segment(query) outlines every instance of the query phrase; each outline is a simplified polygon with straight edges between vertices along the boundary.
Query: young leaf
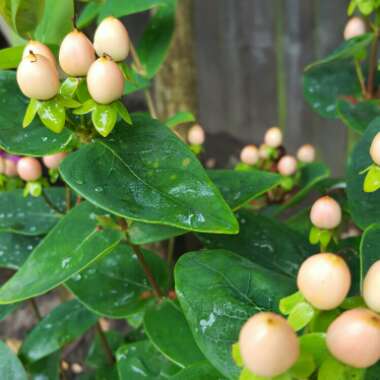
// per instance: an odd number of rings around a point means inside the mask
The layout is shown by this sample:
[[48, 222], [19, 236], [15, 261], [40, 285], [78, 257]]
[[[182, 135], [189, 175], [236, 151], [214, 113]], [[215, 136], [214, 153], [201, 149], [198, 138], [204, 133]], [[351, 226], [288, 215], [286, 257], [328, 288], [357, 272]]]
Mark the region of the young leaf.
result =
[[24, 38], [28, 38], [32, 34], [42, 18], [44, 6], [44, 0], [13, 0], [11, 5], [12, 15], [13, 28], [20, 36]]
[[38, 109], [38, 114], [43, 124], [49, 129], [55, 133], [61, 133], [65, 125], [66, 112], [64, 105], [60, 102], [58, 97], [53, 98], [53, 99], [41, 102], [40, 106]]
[[92, 112], [92, 121], [94, 126], [97, 131], [101, 136], [106, 137], [111, 133], [116, 123], [117, 119], [117, 110], [111, 105], [104, 105], [96, 104], [96, 106]]
[[0, 372], [3, 379], [8, 380], [28, 380], [27, 375], [21, 363], [15, 354], [0, 340]]
[[169, 128], [174, 128], [180, 125], [196, 121], [195, 117], [192, 113], [188, 112], [179, 112], [174, 115], [166, 120], [165, 123]]
[[82, 29], [88, 26], [95, 20], [99, 13], [99, 12], [104, 5], [104, 3], [98, 2], [89, 2], [88, 4], [84, 6], [79, 17], [77, 21], [77, 28]]
[[329, 356], [329, 352], [326, 345], [325, 338], [325, 333], [310, 333], [300, 336], [300, 342], [301, 352], [308, 353], [312, 355], [315, 361], [318, 368], [324, 360]]
[[90, 100], [85, 101], [82, 105], [73, 111], [74, 114], [79, 115], [83, 115], [88, 113], [92, 111], [96, 108], [96, 104], [94, 100], [92, 99], [88, 99]]
[[301, 354], [297, 361], [292, 367], [289, 371], [291, 375], [297, 378], [302, 379], [306, 378], [305, 379], [309, 378], [316, 369], [316, 365], [312, 355], [308, 353], [302, 352], [301, 353]]
[[30, 99], [30, 101], [26, 110], [24, 117], [22, 126], [25, 128], [29, 126], [33, 121], [38, 111], [41, 104], [37, 99]]
[[364, 192], [365, 192], [369, 193], [374, 192], [380, 189], [380, 167], [375, 164], [374, 164], [372, 165], [371, 165], [365, 176], [363, 187]]
[[128, 124], [132, 125], [132, 121], [129, 113], [125, 105], [120, 101], [116, 101], [113, 105], [121, 118], [123, 120]]
[[299, 303], [303, 303], [305, 300], [302, 294], [299, 291], [295, 292], [295, 293], [285, 297], [280, 300], [279, 307], [280, 312], [285, 315], [289, 315], [292, 311]]
[[239, 342], [237, 342], [232, 345], [232, 357], [235, 363], [238, 367], [243, 367], [244, 365], [243, 358], [242, 360], [240, 349]]
[[81, 79], [74, 77], [69, 77], [65, 79], [63, 83], [62, 83], [59, 91], [60, 95], [68, 97], [72, 97], [75, 93], [78, 88]]
[[28, 365], [27, 369], [30, 375], [30, 380], [60, 380], [60, 368], [61, 362], [60, 357], [61, 353], [59, 351], [50, 355]]
[[17, 67], [21, 60], [25, 45], [21, 45], [23, 46], [14, 46], [3, 49], [0, 50], [0, 69], [2, 70], [13, 69]]
[[299, 303], [293, 308], [288, 317], [288, 321], [291, 327], [296, 331], [298, 331], [302, 329], [309, 324], [314, 317], [315, 315], [315, 311], [311, 305], [309, 303], [305, 302], [300, 302], [302, 303]]

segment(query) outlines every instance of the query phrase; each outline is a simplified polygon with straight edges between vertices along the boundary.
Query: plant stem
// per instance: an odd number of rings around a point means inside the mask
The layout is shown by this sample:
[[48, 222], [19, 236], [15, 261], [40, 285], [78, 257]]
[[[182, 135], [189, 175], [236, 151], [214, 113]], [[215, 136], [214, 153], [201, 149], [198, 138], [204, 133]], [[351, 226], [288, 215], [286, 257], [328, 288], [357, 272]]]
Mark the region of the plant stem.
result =
[[173, 237], [174, 238], [170, 238], [168, 242], [167, 255], [167, 261], [169, 272], [169, 290], [171, 289], [173, 277], [173, 264], [174, 254], [175, 242], [175, 238]]
[[69, 211], [72, 207], [72, 192], [70, 187], [66, 185], [65, 188], [65, 197], [66, 207], [66, 211]]
[[59, 208], [54, 205], [54, 204], [49, 198], [44, 190], [42, 190], [42, 196], [49, 207], [55, 211], [60, 214], [64, 214]]
[[113, 353], [106, 336], [99, 322], [97, 322], [95, 326], [95, 327], [100, 339], [102, 348], [107, 357], [108, 360], [110, 365], [112, 365], [115, 363], [115, 359]]
[[372, 43], [371, 50], [370, 60], [369, 65], [368, 84], [367, 91], [369, 97], [372, 98], [374, 97], [375, 87], [375, 83], [377, 68], [377, 54], [378, 50], [379, 34], [379, 30], [375, 30], [375, 37]]
[[39, 310], [36, 300], [33, 298], [30, 299], [30, 304], [39, 322], [40, 321], [42, 320], [42, 316]]
[[363, 73], [359, 60], [355, 59], [355, 68], [358, 79], [360, 84], [361, 90], [363, 97], [367, 97], [367, 91], [365, 83], [365, 79]]
[[[130, 48], [133, 61], [137, 69], [140, 73], [145, 74], [145, 70], [142, 64], [134, 45], [130, 39]], [[154, 104], [153, 99], [149, 90], [145, 90], [144, 93], [147, 104], [148, 110], [152, 117], [157, 119], [157, 112]]]

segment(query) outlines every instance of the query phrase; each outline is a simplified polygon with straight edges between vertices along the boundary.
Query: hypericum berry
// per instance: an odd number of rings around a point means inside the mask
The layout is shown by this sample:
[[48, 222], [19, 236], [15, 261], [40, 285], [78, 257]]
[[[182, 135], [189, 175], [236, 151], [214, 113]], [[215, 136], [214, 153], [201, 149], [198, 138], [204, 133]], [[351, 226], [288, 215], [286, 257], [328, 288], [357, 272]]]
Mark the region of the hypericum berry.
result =
[[96, 60], [91, 66], [88, 72], [87, 79], [88, 90], [93, 99], [98, 103], [103, 104], [108, 104], [118, 99], [123, 95], [124, 89], [124, 76], [117, 64], [107, 55]]
[[269, 150], [270, 148], [266, 145], [265, 144], [261, 144], [259, 148], [259, 157], [264, 160], [269, 158], [270, 154]]
[[87, 38], [85, 34], [75, 29], [64, 38], [60, 47], [59, 54], [59, 62], [63, 71], [70, 76], [76, 77], [85, 76], [88, 72], [91, 65], [95, 60], [95, 51], [91, 41]]
[[334, 357], [346, 364], [356, 368], [366, 368], [371, 366], [379, 360], [380, 356], [380, 317], [370, 310], [362, 308], [349, 310], [344, 312], [329, 326], [326, 337], [326, 342], [329, 350]]
[[10, 177], [14, 177], [17, 176], [17, 162], [19, 161], [19, 157], [17, 156], [6, 156], [4, 159], [4, 174]]
[[282, 131], [277, 127], [273, 127], [268, 129], [264, 137], [264, 141], [267, 146], [274, 148], [281, 146], [283, 138], [282, 133]]
[[355, 16], [350, 19], [346, 24], [344, 31], [344, 39], [347, 40], [352, 38], [366, 33], [366, 25], [363, 19], [359, 17]]
[[323, 310], [330, 310], [336, 308], [343, 302], [349, 291], [351, 284], [351, 276], [349, 268], [342, 258], [332, 253], [320, 253], [309, 257], [303, 262], [299, 270], [297, 277], [297, 284], [300, 291], [308, 302], [318, 309]]
[[23, 94], [28, 97], [40, 100], [47, 100], [53, 98], [58, 93], [60, 85], [58, 73], [57, 69], [54, 67], [48, 59], [41, 55], [30, 53], [22, 60], [17, 69], [17, 82]]
[[323, 196], [316, 201], [313, 205], [310, 212], [310, 218], [313, 225], [320, 229], [334, 229], [340, 224], [342, 216], [342, 212], [339, 203], [332, 198], [328, 196]]
[[310, 163], [314, 161], [315, 159], [316, 154], [315, 149], [311, 144], [305, 144], [298, 149], [297, 153], [297, 157], [299, 161], [306, 163]]
[[5, 172], [5, 158], [0, 156], [0, 174], [4, 174]]
[[111, 16], [104, 19], [99, 25], [96, 30], [94, 37], [94, 47], [98, 56], [109, 55], [115, 62], [119, 62], [124, 60], [127, 58], [129, 50], [129, 38], [128, 33], [125, 27], [121, 21], [114, 17]]
[[34, 40], [30, 40], [24, 49], [22, 57], [23, 58], [27, 57], [31, 52], [34, 54], [38, 54], [43, 56], [49, 60], [53, 65], [56, 68], [57, 65], [55, 57], [51, 50], [50, 51], [49, 47], [42, 43], [38, 41]]
[[187, 138], [189, 143], [193, 145], [202, 145], [205, 141], [205, 133], [203, 128], [199, 125], [193, 125], [189, 130], [187, 134]]
[[278, 172], [282, 175], [285, 176], [290, 176], [294, 174], [297, 170], [297, 161], [293, 156], [289, 155], [284, 155], [279, 161], [277, 165]]
[[286, 320], [282, 317], [271, 312], [260, 312], [253, 316], [245, 323], [240, 332], [239, 341], [240, 352], [245, 366], [255, 374], [259, 376], [274, 377], [287, 371], [297, 361], [300, 351], [298, 338]]
[[240, 153], [240, 161], [248, 165], [255, 165], [259, 160], [259, 152], [258, 148], [255, 145], [251, 144], [253, 145], [248, 145], [243, 148]]
[[40, 178], [42, 174], [42, 167], [40, 163], [36, 158], [30, 157], [23, 157], [18, 161], [17, 166], [17, 172], [20, 178], [24, 180], [25, 181], [34, 181]]
[[370, 148], [370, 155], [375, 164], [380, 165], [380, 132], [378, 132], [372, 141]]
[[380, 299], [379, 295], [380, 283], [380, 260], [374, 263], [369, 269], [365, 277], [363, 284], [363, 297], [368, 307], [377, 312], [380, 312]]
[[44, 156], [42, 159], [43, 162], [46, 167], [50, 169], [54, 169], [58, 168], [61, 163], [67, 155], [67, 153], [65, 152], [61, 152], [50, 155]]

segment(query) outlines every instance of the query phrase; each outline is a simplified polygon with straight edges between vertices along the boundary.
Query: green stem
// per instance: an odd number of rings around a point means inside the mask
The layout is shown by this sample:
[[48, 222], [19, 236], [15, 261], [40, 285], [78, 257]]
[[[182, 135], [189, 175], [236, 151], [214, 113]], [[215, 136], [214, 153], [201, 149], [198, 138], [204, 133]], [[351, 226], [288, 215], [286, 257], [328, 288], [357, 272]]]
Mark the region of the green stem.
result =
[[361, 89], [362, 95], [363, 97], [367, 97], [367, 91], [365, 83], [365, 80], [361, 65], [359, 60], [355, 59], [355, 69], [358, 79]]
[[113, 354], [112, 349], [109, 344], [108, 340], [99, 322], [97, 322], [95, 326], [97, 332], [100, 339], [102, 348], [105, 354], [110, 365], [112, 365], [115, 363], [115, 359]]
[[35, 299], [33, 298], [30, 299], [30, 304], [39, 322], [40, 321], [42, 320], [42, 316], [39, 310], [38, 304], [37, 303]]
[[371, 98], [373, 98], [375, 94], [375, 83], [377, 67], [377, 56], [378, 48], [379, 36], [379, 32], [378, 28], [375, 32], [375, 37], [372, 43], [371, 50], [370, 58], [369, 67], [367, 90], [368, 96]]

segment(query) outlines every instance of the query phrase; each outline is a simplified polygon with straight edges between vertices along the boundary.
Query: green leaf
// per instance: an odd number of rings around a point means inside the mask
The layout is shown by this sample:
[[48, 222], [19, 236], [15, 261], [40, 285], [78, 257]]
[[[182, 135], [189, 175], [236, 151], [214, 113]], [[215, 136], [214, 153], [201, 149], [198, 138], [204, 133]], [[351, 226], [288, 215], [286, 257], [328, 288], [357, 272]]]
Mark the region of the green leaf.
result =
[[279, 307], [280, 312], [285, 315], [289, 315], [294, 308], [299, 304], [304, 302], [304, 298], [302, 294], [299, 291], [295, 292], [295, 293], [285, 297], [280, 300]]
[[301, 302], [296, 305], [291, 311], [288, 317], [288, 321], [291, 327], [296, 331], [298, 331], [302, 329], [309, 324], [314, 317], [315, 315], [315, 311], [314, 309], [309, 303], [305, 302]]
[[76, 300], [72, 300], [58, 306], [38, 323], [25, 339], [19, 353], [30, 362], [34, 362], [53, 353], [80, 336], [97, 322], [97, 318], [93, 313], [89, 311]]
[[[147, 78], [152, 78], [157, 72], [166, 59], [175, 26], [175, 22], [176, 0], [166, 0], [162, 6], [160, 6], [150, 20], [137, 47], [137, 52], [141, 62], [146, 72]], [[158, 29], [161, 33], [156, 33]]]
[[[43, 197], [36, 198], [32, 197], [25, 198], [21, 189], [8, 192], [0, 192], [0, 231], [5, 232], [12, 232], [25, 235], [39, 235], [47, 233], [60, 219], [62, 215], [50, 207]], [[44, 189], [47, 198], [60, 210], [64, 210], [65, 205], [64, 190], [63, 188], [54, 187], [49, 189]]]
[[365, 276], [369, 269], [376, 261], [380, 260], [380, 224], [373, 224], [366, 229], [363, 234], [361, 239], [360, 248], [360, 274], [361, 282], [363, 281]]
[[149, 341], [139, 341], [139, 342], [128, 344], [119, 348], [117, 352], [117, 366], [120, 380], [159, 380], [168, 379], [180, 369], [173, 364], [164, 357], [153, 347]]
[[129, 68], [127, 65], [123, 65], [123, 71], [126, 76], [127, 76], [127, 80], [125, 82], [124, 94], [127, 95], [133, 93], [137, 91], [143, 90], [149, 87], [151, 83], [149, 79], [143, 76], [136, 72], [133, 68]]
[[92, 112], [92, 122], [94, 126], [97, 131], [101, 136], [106, 137], [111, 133], [116, 123], [118, 113], [116, 108], [111, 105], [103, 105], [97, 104]]
[[246, 320], [257, 312], [267, 310], [277, 310], [280, 299], [295, 291], [295, 285], [292, 279], [268, 270], [242, 257], [225, 250], [208, 250], [188, 253], [180, 258], [175, 268], [176, 292], [197, 344], [208, 360], [224, 375], [230, 379], [236, 379], [240, 371], [233, 361], [231, 354], [231, 347], [238, 339], [239, 331]]
[[317, 332], [326, 332], [331, 323], [341, 314], [341, 310], [337, 309], [332, 309], [334, 310], [322, 311], [318, 311], [308, 327], [308, 331]]
[[325, 333], [310, 333], [308, 334], [302, 335], [299, 339], [301, 350], [301, 352], [305, 352], [311, 354], [316, 362], [317, 366], [320, 366], [323, 361], [329, 356], [329, 352], [326, 345]]
[[14, 29], [21, 37], [26, 38], [30, 38], [40, 21], [42, 17], [44, 8], [45, 0], [12, 0], [11, 6], [12, 12], [12, 20]]
[[209, 179], [201, 165], [186, 146], [165, 126], [145, 115], [139, 114], [133, 116], [133, 128], [120, 125], [110, 138], [100, 139], [81, 147], [78, 151], [68, 156], [61, 165], [60, 170], [62, 177], [73, 189], [93, 203], [115, 214], [132, 220], [169, 225], [190, 230], [217, 233], [236, 233], [238, 229], [237, 221], [217, 189]]
[[64, 96], [71, 97], [75, 94], [76, 90], [77, 90], [81, 80], [81, 78], [71, 77], [67, 77], [61, 85], [59, 91], [60, 95]]
[[232, 345], [232, 357], [235, 363], [238, 367], [244, 367], [244, 363], [242, 358], [240, 349], [239, 342], [237, 342]]
[[35, 99], [30, 99], [30, 101], [26, 110], [22, 124], [23, 128], [28, 127], [33, 121], [42, 103]]
[[152, 243], [161, 241], [166, 240], [170, 238], [182, 235], [187, 232], [185, 230], [174, 227], [163, 225], [143, 223], [135, 221], [130, 223], [128, 230], [128, 234], [132, 243], [139, 245]]
[[166, 300], [158, 304], [153, 305], [146, 310], [144, 318], [144, 330], [151, 342], [163, 355], [176, 364], [183, 368], [204, 360], [203, 356], [195, 342], [191, 331], [183, 313], [178, 304], [170, 300]]
[[0, 340], [0, 372], [3, 380], [28, 380], [27, 375], [21, 363], [15, 354]]
[[20, 306], [20, 304], [11, 304], [7, 305], [0, 305], [0, 321], [4, 319]]
[[109, 0], [105, 2], [100, 10], [99, 20], [111, 15], [115, 17], [120, 17], [125, 16], [136, 13], [142, 12], [150, 9], [159, 5], [165, 4], [167, 0], [130, 0], [126, 1], [122, 0]]
[[369, 167], [369, 169], [365, 175], [363, 187], [364, 192], [370, 193], [373, 192], [377, 191], [380, 187], [380, 167], [375, 164], [374, 164]]
[[16, 302], [42, 294], [64, 282], [72, 276], [89, 265], [98, 258], [108, 253], [118, 244], [122, 237], [121, 232], [105, 229], [101, 231], [97, 231], [97, 223], [96, 216], [103, 212], [85, 201], [70, 211], [50, 232], [41, 242], [18, 271], [0, 290], [0, 304], [4, 304]]
[[174, 128], [178, 126], [184, 124], [194, 122], [196, 121], [195, 117], [192, 113], [188, 112], [179, 112], [174, 115], [166, 120], [165, 123], [169, 128]]
[[46, 101], [40, 102], [40, 106], [38, 109], [38, 114], [43, 124], [49, 129], [55, 133], [61, 133], [65, 125], [66, 112], [63, 104], [59, 101], [58, 96], [54, 98]]
[[72, 138], [71, 132], [66, 129], [59, 135], [51, 132], [36, 118], [27, 129], [22, 129], [23, 117], [28, 101], [21, 93], [16, 83], [15, 72], [7, 71], [0, 71], [0, 93], [2, 97], [2, 101], [0, 105], [0, 147], [11, 154], [38, 156], [42, 156], [55, 153], [60, 151], [64, 151], [68, 144]]
[[24, 262], [30, 254], [35, 247], [37, 246], [41, 239], [39, 236], [25, 236], [17, 234], [2, 232], [4, 233], [0, 233], [0, 268], [18, 269]]
[[377, 380], [380, 369], [380, 362], [377, 363], [371, 367], [367, 369], [365, 375], [364, 379], [367, 380]]
[[31, 376], [30, 380], [60, 380], [60, 362], [61, 364], [60, 356], [60, 352], [56, 352], [49, 356], [43, 358], [33, 363], [28, 366], [28, 371]]
[[380, 105], [378, 101], [374, 100], [370, 100], [362, 101], [355, 103], [351, 101], [344, 99], [339, 99], [337, 102], [337, 112], [339, 117], [345, 125], [362, 135], [372, 120], [380, 116]]
[[225, 379], [220, 373], [207, 362], [204, 361], [190, 366], [180, 371], [169, 379], [173, 380], [221, 380]]
[[308, 353], [301, 352], [301, 354], [297, 361], [292, 367], [289, 372], [291, 373], [291, 375], [298, 379], [304, 379], [309, 378], [315, 370], [316, 369], [316, 365], [312, 355]]
[[361, 173], [373, 163], [369, 153], [370, 146], [374, 137], [380, 130], [380, 117], [373, 120], [353, 150], [348, 160], [347, 179], [347, 191], [348, 203], [351, 214], [354, 221], [360, 228], [364, 229], [373, 223], [377, 223], [380, 219], [380, 208], [373, 206], [380, 203], [380, 191], [372, 192], [363, 192], [363, 185], [366, 176]]
[[318, 380], [345, 380], [349, 379], [356, 380], [360, 380], [364, 379], [365, 369], [360, 369], [349, 367], [338, 361], [332, 357], [331, 357], [323, 362], [319, 370], [318, 376]]
[[[86, 307], [98, 314], [107, 316], [113, 318], [123, 318], [141, 311], [147, 303], [154, 295], [153, 291], [132, 249], [125, 244], [121, 244], [105, 257], [99, 259], [90, 266], [81, 272], [73, 276], [66, 284], [68, 287]], [[166, 265], [162, 259], [152, 252], [144, 250], [143, 253], [148, 266], [150, 267], [157, 282], [162, 289], [166, 289], [167, 286], [168, 276]], [[146, 295], [150, 292], [150, 296]]]
[[217, 236], [209, 234], [199, 234], [197, 235], [207, 248], [221, 248], [230, 250], [260, 265], [276, 272], [284, 274], [288, 276], [295, 277], [298, 271], [300, 264], [310, 255], [317, 252], [318, 248], [309, 245], [304, 237], [285, 226], [285, 225], [267, 217], [245, 210], [241, 210], [236, 214], [240, 224], [240, 234], [232, 236]]
[[73, 27], [72, 22], [74, 15], [74, 0], [66, 0], [62, 1], [52, 0], [44, 0], [45, 6], [42, 19], [37, 28], [34, 35], [34, 38], [44, 43], [57, 44], [61, 43], [65, 35], [72, 31]]
[[96, 104], [94, 100], [93, 99], [89, 99], [82, 104], [82, 106], [74, 110], [73, 113], [77, 115], [83, 115], [88, 113], [92, 111], [96, 108]]
[[79, 29], [82, 29], [89, 26], [96, 18], [98, 16], [99, 12], [104, 5], [104, 3], [92, 1], [85, 5], [78, 19], [76, 24]]
[[21, 45], [23, 46], [15, 46], [3, 49], [0, 50], [0, 69], [3, 70], [16, 68], [20, 62], [22, 58], [23, 50], [24, 52], [25, 45]]
[[131, 125], [132, 123], [132, 121], [129, 113], [125, 105], [120, 101], [116, 101], [113, 105], [115, 108], [118, 114], [124, 122]]

